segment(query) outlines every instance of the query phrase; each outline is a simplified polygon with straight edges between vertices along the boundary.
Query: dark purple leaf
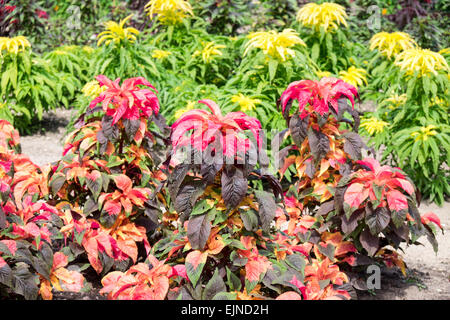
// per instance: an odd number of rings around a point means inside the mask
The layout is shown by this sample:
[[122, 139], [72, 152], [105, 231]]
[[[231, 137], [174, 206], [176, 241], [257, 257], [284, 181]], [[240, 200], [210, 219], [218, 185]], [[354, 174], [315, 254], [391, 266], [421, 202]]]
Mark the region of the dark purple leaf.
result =
[[409, 227], [406, 225], [402, 225], [401, 227], [397, 228], [394, 229], [395, 234], [397, 235], [403, 240], [407, 242], [409, 239]]
[[361, 156], [361, 151], [364, 145], [364, 144], [361, 138], [357, 133], [353, 132], [347, 132], [342, 135], [345, 139], [344, 146], [344, 151], [350, 155], [353, 160], [360, 160], [362, 155]]
[[7, 264], [6, 264], [2, 267], [0, 267], [0, 283], [8, 287], [12, 287], [13, 283], [12, 271], [9, 265]]
[[169, 193], [172, 199], [175, 199], [181, 185], [182, 184], [187, 173], [190, 169], [192, 167], [188, 164], [178, 164], [173, 170], [168, 179], [168, 187]]
[[272, 194], [265, 191], [256, 190], [255, 193], [256, 198], [259, 205], [259, 215], [261, 222], [263, 230], [268, 230], [272, 221], [275, 217], [277, 208], [275, 201]]
[[239, 169], [234, 166], [226, 166], [222, 173], [221, 182], [222, 180], [222, 197], [226, 205], [227, 209], [232, 209], [236, 207], [242, 200], [246, 195], [248, 184], [247, 180], [248, 179], [244, 178], [242, 170]]
[[192, 216], [189, 220], [187, 229], [187, 233], [188, 239], [190, 244], [193, 249], [203, 250], [204, 246], [205, 246], [210, 234], [211, 228], [211, 222], [207, 219], [207, 214], [202, 214], [204, 215], [200, 215]]
[[6, 216], [4, 212], [2, 207], [0, 205], [0, 230], [5, 228], [6, 226]]
[[50, 188], [54, 196], [55, 195], [56, 195], [62, 187], [66, 181], [66, 177], [65, 174], [58, 172], [60, 173], [55, 173], [52, 177], [49, 183]]
[[271, 187], [276, 198], [278, 198], [278, 196], [284, 197], [282, 187], [278, 179], [272, 175], [268, 175], [270, 174], [266, 175], [262, 175], [261, 178], [268, 181]]
[[122, 122], [124, 126], [125, 132], [125, 133], [130, 141], [133, 140], [140, 126], [140, 119], [133, 120], [129, 119], [123, 119]]
[[379, 238], [375, 236], [373, 236], [368, 228], [365, 228], [363, 232], [361, 234], [359, 238], [360, 242], [363, 247], [363, 248], [367, 250], [369, 256], [373, 256], [378, 250], [379, 246]]
[[377, 235], [387, 227], [390, 221], [390, 215], [389, 210], [385, 207], [379, 207], [374, 210], [369, 206], [365, 206], [367, 207], [365, 208], [366, 214], [365, 221], [369, 228], [371, 233], [375, 236]]
[[317, 160], [322, 158], [325, 157], [329, 150], [329, 140], [327, 136], [321, 132], [319, 132], [311, 128], [309, 128], [308, 133], [309, 144], [313, 157]]
[[329, 200], [331, 201], [324, 202], [319, 208], [316, 214], [316, 216], [320, 216], [325, 215], [334, 210], [334, 200]]
[[214, 181], [217, 173], [218, 173], [222, 166], [222, 164], [214, 164], [216, 163], [208, 164], [204, 164], [204, 162], [201, 166], [200, 172], [202, 177], [207, 184], [212, 184]]
[[334, 200], [334, 206], [337, 214], [342, 214], [343, 212], [344, 195], [347, 189], [347, 186], [342, 186], [344, 187], [338, 187], [335, 189]]
[[302, 119], [296, 114], [290, 118], [289, 124], [289, 128], [291, 136], [295, 144], [300, 148], [302, 143], [308, 135], [308, 130], [309, 116], [305, 117], [307, 118]]
[[313, 178], [316, 171], [316, 168], [313, 162], [313, 160], [308, 160], [310, 161], [306, 161], [306, 165], [305, 174], [311, 179]]
[[113, 119], [112, 117], [108, 116], [104, 116], [102, 119], [102, 131], [104, 136], [110, 141], [114, 141], [118, 139], [119, 135], [119, 129], [117, 125], [117, 124], [112, 125]]
[[352, 213], [352, 215], [348, 219], [345, 214], [341, 216], [341, 226], [342, 230], [346, 235], [354, 231], [358, 225], [358, 221], [362, 219], [363, 217], [363, 210], [356, 210], [356, 211]]
[[14, 292], [23, 296], [28, 300], [33, 300], [37, 299], [39, 289], [36, 284], [36, 281], [38, 276], [31, 273], [28, 268], [27, 264], [17, 264], [13, 271], [13, 284]]
[[194, 205], [199, 196], [203, 193], [205, 186], [204, 181], [194, 180], [188, 180], [186, 184], [185, 182], [180, 188], [174, 202], [174, 207], [177, 212], [183, 217], [183, 221], [192, 211]]

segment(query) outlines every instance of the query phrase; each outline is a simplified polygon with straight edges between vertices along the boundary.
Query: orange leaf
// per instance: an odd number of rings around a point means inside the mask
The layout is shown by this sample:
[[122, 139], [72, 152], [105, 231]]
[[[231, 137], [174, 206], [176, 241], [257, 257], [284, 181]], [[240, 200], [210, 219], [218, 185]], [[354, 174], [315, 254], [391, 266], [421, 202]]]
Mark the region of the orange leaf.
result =
[[120, 250], [132, 259], [134, 263], [136, 262], [138, 254], [138, 249], [134, 240], [130, 238], [124, 240], [120, 239], [117, 240], [117, 245]]
[[52, 300], [53, 297], [52, 292], [52, 288], [50, 282], [47, 280], [42, 280], [40, 288], [39, 293], [44, 300]]
[[263, 273], [265, 273], [270, 265], [270, 263], [267, 258], [268, 257], [260, 256], [256, 256], [255, 258], [249, 259], [245, 266], [246, 275], [246, 279], [250, 281], [251, 282], [255, 281], [259, 281], [260, 275]]
[[155, 279], [153, 284], [151, 288], [151, 292], [150, 299], [153, 300], [164, 300], [164, 299], [167, 294], [169, 287], [169, 279], [165, 276], [160, 276]]
[[283, 167], [279, 170], [281, 176], [283, 176], [286, 171], [290, 166], [296, 162], [296, 156], [294, 155], [292, 155], [285, 159]]
[[330, 164], [328, 160], [324, 158], [324, 159], [321, 160], [320, 173], [319, 171], [318, 177], [319, 177], [324, 173], [327, 171], [330, 166]]
[[96, 239], [94, 238], [90, 238], [86, 240], [86, 241], [83, 245], [88, 255], [88, 259], [91, 265], [97, 273], [101, 272], [103, 268], [102, 264], [98, 257], [98, 244]]
[[117, 285], [119, 281], [124, 274], [125, 273], [123, 273], [119, 271], [114, 271], [109, 273], [104, 277], [102, 278], [101, 282], [103, 286], [104, 287], [100, 290], [100, 294], [108, 293], [112, 291]]
[[216, 254], [220, 253], [225, 246], [225, 244], [222, 239], [221, 235], [217, 234], [219, 230], [218, 228], [214, 228], [211, 232], [211, 233], [207, 242], [208, 252], [210, 254]]
[[123, 174], [121, 174], [114, 177], [114, 180], [116, 184], [116, 186], [126, 194], [127, 193], [131, 190], [132, 184], [132, 183], [131, 179], [127, 176]]

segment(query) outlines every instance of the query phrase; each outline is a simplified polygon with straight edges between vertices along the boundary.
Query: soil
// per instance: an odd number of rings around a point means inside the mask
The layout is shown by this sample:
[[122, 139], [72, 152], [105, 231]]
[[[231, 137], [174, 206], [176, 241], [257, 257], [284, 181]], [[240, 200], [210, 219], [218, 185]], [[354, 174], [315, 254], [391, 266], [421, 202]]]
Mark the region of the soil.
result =
[[[396, 269], [387, 269], [382, 271], [381, 284], [381, 290], [375, 290], [372, 294], [367, 292], [358, 292], [358, 298], [366, 300], [436, 300], [441, 299], [450, 300], [450, 202], [445, 202], [442, 207], [424, 202], [419, 208], [421, 213], [433, 212], [439, 217], [446, 233], [437, 235], [439, 250], [436, 255], [432, 247], [425, 238], [422, 238], [423, 246], [403, 246], [404, 250], [403, 256], [408, 268], [406, 278]], [[58, 160], [62, 155], [64, 135], [66, 131], [66, 127], [73, 111], [63, 109], [59, 109], [53, 112], [49, 112], [44, 115], [41, 132], [21, 137], [22, 152], [28, 155], [36, 164], [41, 165]], [[99, 288], [95, 286], [87, 293], [54, 293], [54, 299], [65, 300], [95, 300], [106, 299], [98, 294]]]

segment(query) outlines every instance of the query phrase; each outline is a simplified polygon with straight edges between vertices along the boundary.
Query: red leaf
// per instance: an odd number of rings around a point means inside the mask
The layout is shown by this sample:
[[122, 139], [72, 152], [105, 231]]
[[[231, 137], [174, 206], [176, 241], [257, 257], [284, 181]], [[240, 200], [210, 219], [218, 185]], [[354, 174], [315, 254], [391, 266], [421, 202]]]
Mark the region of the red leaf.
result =
[[7, 246], [9, 250], [12, 255], [15, 255], [16, 249], [17, 251], [16, 241], [12, 240], [0, 240], [0, 242]]
[[369, 189], [364, 188], [364, 185], [360, 183], [354, 183], [349, 186], [344, 195], [344, 200], [349, 206], [354, 208], [358, 208], [363, 201], [368, 197], [369, 193]]
[[[239, 133], [246, 130], [250, 130], [256, 139], [259, 148], [261, 145], [261, 138], [258, 131], [261, 130], [261, 123], [255, 118], [250, 117], [242, 112], [231, 112], [223, 116], [219, 107], [214, 101], [206, 99], [198, 102], [207, 105], [213, 113], [204, 110], [196, 109], [186, 112], [176, 121], [172, 124], [172, 133], [171, 137], [173, 149], [189, 144], [195, 148], [204, 151], [208, 145], [212, 147], [211, 151], [216, 151], [228, 155], [234, 155], [237, 149], [244, 152], [248, 150], [251, 144], [250, 139], [237, 137]], [[188, 133], [188, 138], [184, 135]]]
[[408, 193], [408, 194], [412, 195], [414, 192], [414, 188], [412, 184], [408, 181], [404, 179], [396, 178], [394, 179], [392, 179], [391, 182], [396, 186], [400, 187]]
[[110, 200], [108, 200], [105, 204], [104, 206], [104, 210], [110, 215], [118, 215], [121, 211], [121, 204], [118, 202]]
[[288, 282], [292, 284], [295, 286], [299, 289], [301, 289], [305, 287], [303, 283], [297, 279], [298, 278], [294, 275], [291, 281]]
[[7, 266], [7, 264], [3, 258], [1, 256], [0, 258], [0, 268], [3, 268], [6, 264]]
[[173, 267], [172, 268], [170, 275], [169, 273], [169, 278], [173, 277], [180, 276], [188, 280], [187, 273], [186, 274], [186, 269], [185, 265], [177, 265]]
[[400, 191], [396, 190], [392, 190], [388, 192], [386, 196], [390, 210], [397, 211], [397, 212], [406, 209], [408, 209], [408, 205], [406, 197]]
[[437, 216], [437, 215], [431, 212], [430, 212], [421, 216], [421, 221], [423, 224], [427, 224], [431, 222], [434, 222], [437, 226], [438, 224], [439, 228], [443, 229], [443, 228], [441, 224], [440, 220]]
[[53, 269], [57, 269], [63, 267], [65, 267], [68, 263], [68, 258], [64, 253], [60, 252], [56, 252], [53, 257]]

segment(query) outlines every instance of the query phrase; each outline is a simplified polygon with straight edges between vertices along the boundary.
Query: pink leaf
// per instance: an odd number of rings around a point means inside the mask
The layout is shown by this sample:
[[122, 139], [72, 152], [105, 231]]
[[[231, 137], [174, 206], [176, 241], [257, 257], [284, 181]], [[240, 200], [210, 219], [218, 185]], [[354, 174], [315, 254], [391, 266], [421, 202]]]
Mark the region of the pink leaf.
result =
[[389, 208], [392, 210], [397, 211], [408, 209], [408, 205], [406, 197], [400, 191], [396, 190], [392, 190], [386, 193], [388, 194], [386, 195]]
[[345, 193], [344, 198], [345, 203], [347, 203], [350, 207], [357, 208], [358, 208], [363, 201], [367, 198], [369, 193], [369, 189], [365, 189], [363, 184], [357, 183], [352, 183], [348, 188]]

